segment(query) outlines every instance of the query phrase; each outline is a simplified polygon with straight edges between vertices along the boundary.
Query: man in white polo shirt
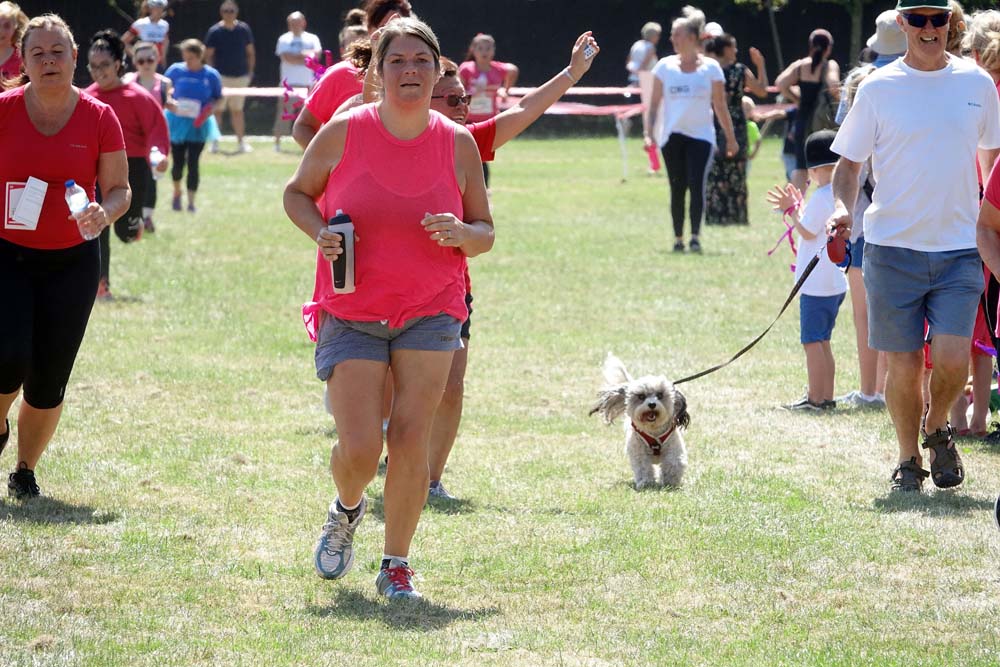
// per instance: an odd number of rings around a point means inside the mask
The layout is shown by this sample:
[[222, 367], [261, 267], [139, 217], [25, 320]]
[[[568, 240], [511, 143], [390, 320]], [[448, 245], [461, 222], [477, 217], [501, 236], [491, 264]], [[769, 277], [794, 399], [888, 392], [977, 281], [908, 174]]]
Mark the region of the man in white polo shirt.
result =
[[[1000, 105], [992, 78], [972, 62], [946, 54], [949, 15], [949, 0], [899, 0], [897, 20], [908, 41], [905, 56], [871, 74], [863, 83], [831, 149], [841, 156], [832, 181], [837, 210], [830, 222], [841, 235], [849, 233], [861, 166], [871, 156], [877, 186], [864, 220], [865, 250], [863, 270], [868, 299], [870, 347], [888, 352], [887, 402], [899, 445], [899, 463], [891, 476], [892, 490], [919, 491], [928, 474], [937, 487], [954, 487], [964, 481], [964, 470], [946, 415], [965, 384], [976, 310], [983, 287], [983, 272], [976, 246], [976, 221], [978, 210], [977, 151], [994, 156], [1000, 146]], [[933, 367], [929, 397], [922, 397], [924, 322], [928, 323]], [[930, 473], [922, 468], [921, 448], [928, 450]]]

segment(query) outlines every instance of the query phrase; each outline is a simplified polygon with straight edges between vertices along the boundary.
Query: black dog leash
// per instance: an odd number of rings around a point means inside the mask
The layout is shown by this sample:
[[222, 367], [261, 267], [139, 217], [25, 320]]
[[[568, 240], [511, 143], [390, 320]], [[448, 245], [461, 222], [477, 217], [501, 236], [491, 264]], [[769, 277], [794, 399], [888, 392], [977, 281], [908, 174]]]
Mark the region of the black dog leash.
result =
[[[820, 260], [821, 253], [826, 252], [825, 246], [818, 254], [811, 259], [800, 279], [796, 282], [777, 315], [769, 326], [753, 340], [725, 362], [679, 380], [674, 380], [672, 384], [677, 385], [697, 379], [715, 372], [731, 364], [751, 349], [768, 334], [787, 309], [805, 282]], [[850, 249], [847, 253], [848, 267], [850, 264]]]

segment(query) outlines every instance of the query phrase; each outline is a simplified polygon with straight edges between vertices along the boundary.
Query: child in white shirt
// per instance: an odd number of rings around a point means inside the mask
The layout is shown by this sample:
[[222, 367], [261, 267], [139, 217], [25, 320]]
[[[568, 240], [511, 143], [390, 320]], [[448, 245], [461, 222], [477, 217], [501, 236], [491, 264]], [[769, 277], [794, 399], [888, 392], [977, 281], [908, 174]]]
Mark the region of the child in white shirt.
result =
[[805, 351], [808, 380], [808, 393], [797, 401], [783, 407], [791, 410], [822, 411], [836, 407], [834, 396], [835, 363], [830, 342], [838, 311], [847, 291], [847, 282], [844, 274], [829, 258], [826, 250], [827, 224], [835, 209], [831, 182], [834, 167], [839, 157], [829, 149], [836, 133], [829, 129], [809, 135], [805, 149], [810, 180], [818, 186], [803, 210], [801, 206], [802, 195], [794, 185], [776, 186], [768, 192], [768, 201], [778, 210], [785, 211], [792, 219], [799, 236], [795, 280], [800, 279], [813, 257], [819, 255], [818, 263], [800, 289], [800, 339]]

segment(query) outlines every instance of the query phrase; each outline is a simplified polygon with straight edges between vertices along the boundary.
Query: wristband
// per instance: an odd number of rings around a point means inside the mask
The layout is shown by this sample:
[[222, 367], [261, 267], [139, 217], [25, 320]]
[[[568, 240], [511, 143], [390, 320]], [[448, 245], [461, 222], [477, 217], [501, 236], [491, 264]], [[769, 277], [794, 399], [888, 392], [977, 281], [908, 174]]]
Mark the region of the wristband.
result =
[[574, 79], [569, 70], [569, 66], [562, 71], [562, 73], [568, 78], [569, 78], [572, 83], [576, 83], [579, 81], [576, 79]]

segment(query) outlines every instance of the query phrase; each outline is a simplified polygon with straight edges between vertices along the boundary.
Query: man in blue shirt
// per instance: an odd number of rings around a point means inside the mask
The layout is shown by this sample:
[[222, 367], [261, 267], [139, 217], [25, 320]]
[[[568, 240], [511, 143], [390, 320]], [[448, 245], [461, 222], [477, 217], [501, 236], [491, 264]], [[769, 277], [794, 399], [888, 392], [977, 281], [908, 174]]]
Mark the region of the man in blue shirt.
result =
[[[249, 86], [252, 79], [256, 61], [253, 35], [249, 26], [244, 22], [237, 20], [238, 6], [234, 0], [224, 0], [220, 6], [221, 20], [210, 28], [205, 39], [206, 50], [205, 54], [206, 62], [220, 72], [224, 88], [243, 88]], [[244, 140], [245, 130], [245, 123], [243, 110], [245, 97], [227, 95], [215, 109], [217, 122], [221, 125], [224, 112], [228, 109], [230, 113], [230, 119], [238, 141], [238, 152], [250, 152], [251, 148]], [[212, 152], [217, 152], [218, 146], [216, 141], [212, 146]]]

